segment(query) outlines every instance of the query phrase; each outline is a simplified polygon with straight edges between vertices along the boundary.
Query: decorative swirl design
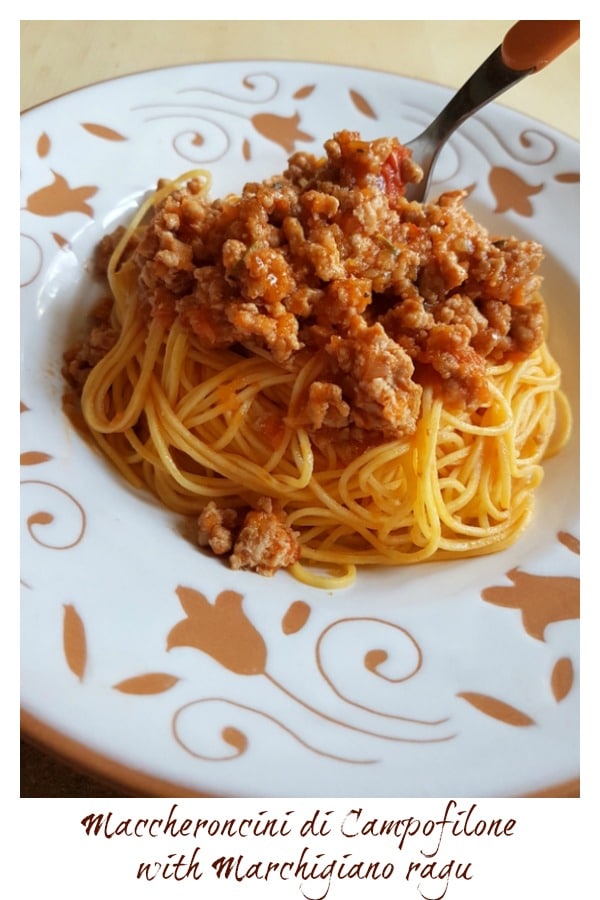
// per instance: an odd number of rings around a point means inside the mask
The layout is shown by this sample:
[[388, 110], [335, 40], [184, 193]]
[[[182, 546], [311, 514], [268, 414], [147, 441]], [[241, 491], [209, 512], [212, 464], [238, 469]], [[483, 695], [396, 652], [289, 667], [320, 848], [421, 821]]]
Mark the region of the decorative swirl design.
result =
[[[208, 136], [191, 127], [183, 131], [178, 132], [172, 139], [172, 145], [177, 154], [192, 164], [205, 164], [214, 163], [224, 157], [231, 148], [231, 138], [224, 126], [219, 122], [203, 114], [199, 111], [193, 112], [189, 110], [166, 112], [147, 116], [144, 122], [161, 121], [172, 119], [193, 118], [209, 126]], [[201, 148], [207, 152], [198, 153], [189, 151], [190, 146], [194, 148]]]
[[[396, 743], [417, 743], [421, 744], [432, 743], [440, 743], [454, 739], [456, 735], [452, 733], [436, 737], [412, 737], [405, 735], [397, 735], [371, 730], [331, 716], [303, 700], [271, 676], [265, 671], [265, 676], [274, 686], [278, 688], [288, 697], [298, 703], [305, 709], [328, 722], [358, 734], [362, 734], [380, 740]], [[352, 702], [340, 694], [343, 700], [351, 705], [379, 716], [416, 725], [435, 726], [445, 723], [448, 719], [442, 719], [435, 721], [425, 721], [394, 715], [387, 715]]]
[[[27, 516], [27, 529], [30, 536], [37, 544], [47, 549], [64, 550], [74, 547], [82, 540], [86, 526], [86, 516], [83, 507], [68, 491], [50, 482], [38, 480], [26, 480], [21, 482], [22, 487], [33, 486], [47, 488], [59, 495], [54, 501], [60, 503], [59, 513], [56, 515], [45, 510], [38, 510]], [[37, 532], [41, 527], [48, 528], [58, 519], [60, 520], [60, 526], [58, 530], [61, 537], [59, 541], [42, 540]], [[39, 503], [36, 490], [35, 494], [36, 502]]]
[[[519, 143], [524, 149], [525, 153], [516, 152], [508, 143], [503, 132], [497, 130], [485, 122], [481, 122], [488, 132], [492, 134], [505, 152], [517, 162], [533, 166], [539, 166], [548, 163], [556, 156], [558, 149], [556, 141], [546, 133], [533, 129], [526, 129], [519, 134]], [[471, 143], [476, 146], [476, 142], [471, 139]]]
[[179, 90], [177, 94], [198, 93], [215, 96], [227, 100], [236, 101], [256, 105], [268, 102], [274, 99], [279, 92], [280, 86], [279, 80], [275, 75], [265, 72], [258, 72], [245, 76], [242, 82], [243, 87], [247, 90], [255, 91], [262, 89], [262, 93], [258, 93], [252, 97], [241, 94], [237, 95], [231, 92], [221, 91], [201, 86], [184, 88]]
[[[491, 126], [486, 122], [480, 119], [476, 119], [477, 123], [493, 137], [509, 158], [521, 164], [532, 166], [541, 166], [546, 164], [554, 158], [558, 151], [558, 147], [554, 139], [549, 135], [534, 129], [527, 129], [519, 133], [518, 142], [523, 149], [522, 153], [509, 143], [504, 133]], [[460, 137], [472, 146], [488, 161], [490, 155], [472, 133], [465, 129], [460, 132]]]
[[364, 662], [367, 669], [390, 683], [399, 683], [409, 680], [418, 672], [422, 665], [422, 650], [412, 635], [403, 627], [389, 621], [374, 617], [353, 617], [335, 621], [326, 627], [319, 637], [317, 644], [317, 655], [320, 669], [323, 676], [335, 692], [339, 694], [331, 681], [327, 676], [324, 670], [321, 651], [323, 642], [330, 631], [346, 624], [359, 623], [373, 623], [382, 625], [386, 628], [392, 629], [403, 635], [414, 652], [415, 662], [407, 672], [397, 677], [392, 677], [379, 671], [379, 666], [388, 660], [387, 651], [379, 649], [371, 649], [365, 656]]
[[[322, 676], [336, 696], [352, 706], [382, 717], [415, 724], [437, 726], [449, 720], [447, 718], [431, 721], [402, 716], [377, 710], [351, 699], [338, 688], [326, 670], [324, 659], [324, 643], [329, 635], [347, 625], [357, 626], [361, 635], [364, 624], [369, 623], [389, 629], [396, 639], [400, 636], [405, 648], [397, 646], [395, 664], [402, 663], [401, 650], [407, 650], [410, 658], [407, 669], [395, 677], [382, 671], [381, 667], [389, 661], [388, 650], [381, 648], [369, 648], [363, 658], [363, 664], [366, 670], [375, 676], [391, 684], [400, 684], [413, 678], [422, 667], [422, 651], [415, 639], [405, 628], [394, 623], [375, 617], [352, 617], [338, 620], [327, 626], [319, 636], [316, 647], [317, 665]], [[356, 646], [356, 635], [352, 643]]]
[[[192, 756], [201, 760], [214, 762], [227, 761], [240, 757], [246, 752], [248, 745], [248, 740], [245, 734], [237, 728], [229, 725], [222, 728], [220, 736], [224, 743], [232, 748], [231, 752], [220, 755], [205, 753], [191, 747], [188, 740], [183, 737], [182, 733], [184, 729], [181, 720], [190, 709], [206, 704], [219, 704], [250, 713], [274, 724], [307, 749], [320, 756], [332, 759], [338, 762], [361, 765], [369, 765], [379, 761], [375, 759], [352, 759], [326, 752], [309, 744], [284, 724], [266, 712], [223, 697], [208, 697], [192, 701], [179, 708], [174, 715], [172, 725], [173, 734], [178, 744]], [[204, 724], [197, 735], [200, 737], [206, 734], [206, 728]]]
[[176, 134], [172, 140], [173, 147], [178, 155], [184, 159], [194, 164], [206, 164], [213, 163], [222, 158], [227, 154], [231, 146], [231, 138], [225, 128], [218, 122], [203, 117], [202, 121], [214, 127], [221, 139], [220, 146], [217, 150], [210, 151], [208, 155], [193, 153], [187, 148], [205, 148], [207, 141], [205, 136], [197, 131], [187, 130]]

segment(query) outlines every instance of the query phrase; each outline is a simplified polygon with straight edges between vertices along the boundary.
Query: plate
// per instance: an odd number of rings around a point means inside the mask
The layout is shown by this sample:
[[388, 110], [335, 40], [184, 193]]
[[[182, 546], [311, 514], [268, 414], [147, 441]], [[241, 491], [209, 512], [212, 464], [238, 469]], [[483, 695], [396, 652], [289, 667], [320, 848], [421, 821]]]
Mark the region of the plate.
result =
[[434, 188], [467, 187], [469, 208], [493, 232], [538, 240], [545, 246], [544, 291], [549, 307], [551, 348], [560, 365], [575, 418], [573, 436], [565, 451], [547, 463], [532, 525], [512, 548], [486, 558], [362, 572], [353, 586], [333, 593], [301, 585], [283, 571], [272, 578], [231, 570], [197, 552], [181, 537], [181, 523], [147, 496], [130, 489], [72, 428], [62, 410], [61, 356], [98, 291], [90, 277], [90, 256], [99, 237], [129, 216], [159, 177], [173, 177], [197, 166], [211, 168], [215, 197], [282, 170], [292, 151], [321, 152], [324, 140], [345, 127], [371, 139], [390, 133], [409, 141], [451, 96], [446, 88], [375, 71], [310, 63], [244, 61], [184, 66], [128, 76], [70, 93], [22, 115], [21, 334], [21, 547], [22, 593], [21, 699], [24, 732], [70, 760], [133, 791], [156, 796], [516, 796], [547, 791], [579, 777], [579, 234], [579, 145], [550, 128], [497, 104], [485, 108], [455, 134], [439, 160]]

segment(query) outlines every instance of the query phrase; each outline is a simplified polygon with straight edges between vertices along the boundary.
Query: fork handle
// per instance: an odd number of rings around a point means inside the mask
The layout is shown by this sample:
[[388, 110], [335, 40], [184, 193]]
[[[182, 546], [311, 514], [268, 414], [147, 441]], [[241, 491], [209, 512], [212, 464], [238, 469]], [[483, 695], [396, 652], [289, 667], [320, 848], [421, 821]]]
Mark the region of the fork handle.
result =
[[454, 95], [425, 131], [407, 145], [423, 170], [423, 178], [420, 183], [407, 185], [405, 195], [409, 200], [422, 201], [427, 194], [434, 164], [446, 140], [469, 117], [517, 83], [545, 66], [577, 40], [579, 36], [579, 21], [533, 21], [519, 20], [507, 33], [502, 44], [496, 48]]
[[538, 71], [547, 65], [579, 39], [580, 35], [580, 20], [518, 20], [506, 34], [501, 46], [502, 60], [511, 70], [534, 72]]

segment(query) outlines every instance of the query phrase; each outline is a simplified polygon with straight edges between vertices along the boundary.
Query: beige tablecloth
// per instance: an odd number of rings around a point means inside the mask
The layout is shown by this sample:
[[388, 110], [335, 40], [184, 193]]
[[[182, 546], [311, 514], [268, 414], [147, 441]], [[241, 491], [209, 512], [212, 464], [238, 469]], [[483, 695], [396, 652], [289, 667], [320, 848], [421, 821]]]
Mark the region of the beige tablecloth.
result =
[[[173, 65], [232, 59], [277, 59], [337, 63], [392, 72], [454, 87], [458, 87], [501, 41], [513, 22], [509, 20], [465, 21], [259, 21], [21, 21], [21, 107], [23, 111], [74, 89], [125, 74]], [[571, 137], [579, 138], [579, 44], [575, 45], [541, 72], [524, 80], [501, 99], [503, 104], [545, 122]], [[49, 754], [23, 743], [21, 758], [21, 797], [120, 796], [119, 791], [63, 765]], [[563, 788], [566, 794], [576, 793], [578, 786], [572, 784]]]

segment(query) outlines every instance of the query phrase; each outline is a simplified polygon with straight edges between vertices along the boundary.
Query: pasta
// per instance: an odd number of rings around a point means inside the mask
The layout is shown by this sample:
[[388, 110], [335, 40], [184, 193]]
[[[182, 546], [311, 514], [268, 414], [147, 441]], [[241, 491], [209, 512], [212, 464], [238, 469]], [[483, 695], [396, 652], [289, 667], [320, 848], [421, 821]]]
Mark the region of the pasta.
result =
[[[403, 200], [399, 186], [418, 175], [398, 144], [385, 139], [368, 144], [349, 132], [334, 136], [325, 161], [297, 154], [283, 178], [245, 189], [253, 200], [267, 187], [271, 197], [293, 182], [300, 205], [312, 189], [306, 222], [320, 214], [327, 227], [310, 244], [305, 223], [300, 238], [287, 199], [280, 216], [259, 214], [269, 231], [235, 230], [240, 198], [210, 203], [207, 172], [186, 173], [175, 183], [162, 183], [111, 247], [107, 274], [111, 300], [92, 354], [93, 340], [66, 355], [67, 376], [80, 387], [83, 419], [102, 452], [133, 486], [149, 489], [175, 513], [199, 518], [202, 542], [240, 568], [252, 568], [267, 575], [283, 567], [304, 584], [333, 589], [352, 584], [359, 566], [391, 566], [485, 554], [508, 547], [529, 524], [545, 457], [559, 450], [568, 437], [571, 413], [560, 387], [560, 370], [548, 347], [537, 266], [538, 247], [504, 239], [494, 242], [474, 222], [466, 239], [461, 195], [441, 202], [426, 213]], [[399, 234], [439, 236], [440, 210], [447, 209], [452, 235], [434, 269], [404, 262], [404, 281], [398, 285]], [[357, 150], [351, 143], [367, 148], [379, 181], [335, 169], [335, 159]], [[385, 208], [374, 222], [343, 207], [344, 198], [357, 192]], [[459, 285], [448, 271], [460, 253], [471, 260]], [[512, 298], [499, 300], [488, 289], [494, 278], [505, 292], [510, 281]], [[344, 235], [345, 266], [329, 237]], [[227, 238], [206, 249], [226, 218]], [[189, 303], [199, 284], [210, 301]], [[500, 328], [504, 305], [512, 311], [512, 321]], [[147, 221], [162, 221], [159, 239]], [[184, 212], [191, 204], [195, 210], [184, 228]], [[471, 275], [476, 266], [486, 271], [478, 281]], [[351, 215], [355, 241], [347, 240]], [[460, 240], [477, 246], [458, 251]], [[85, 358], [85, 378], [77, 369]]]

